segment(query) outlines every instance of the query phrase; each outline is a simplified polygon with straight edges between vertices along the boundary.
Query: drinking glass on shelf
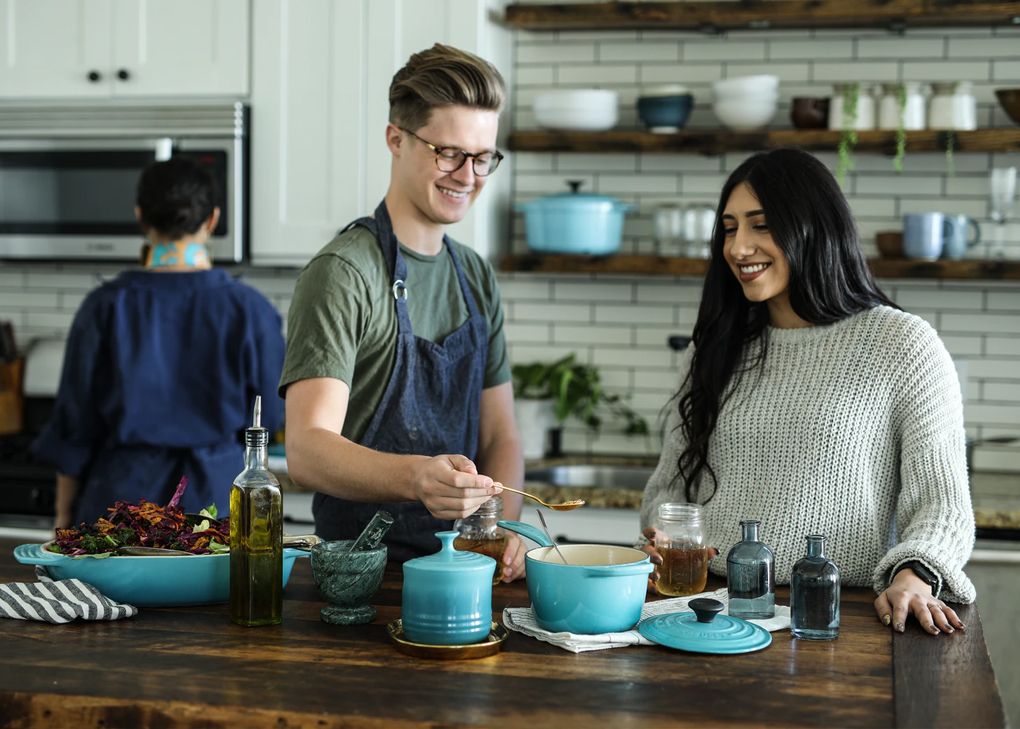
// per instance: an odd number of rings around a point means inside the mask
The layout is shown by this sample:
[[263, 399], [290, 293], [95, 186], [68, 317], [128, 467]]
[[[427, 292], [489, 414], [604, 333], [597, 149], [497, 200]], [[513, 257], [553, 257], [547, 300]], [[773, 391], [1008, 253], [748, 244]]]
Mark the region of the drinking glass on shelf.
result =
[[996, 223], [994, 240], [987, 254], [987, 258], [1001, 258], [1004, 254], [1005, 225], [1012, 215], [1013, 202], [1016, 195], [1017, 179], [1017, 168], [1013, 167], [1006, 168], [993, 168], [990, 173], [991, 220]]
[[712, 235], [715, 224], [715, 210], [712, 205], [705, 203], [693, 203], [685, 207], [683, 214], [683, 235], [687, 258], [710, 258]]
[[653, 223], [656, 254], [663, 257], [675, 257], [683, 255], [682, 244], [683, 239], [682, 220], [682, 208], [675, 204], [663, 204], [656, 207], [653, 213]]

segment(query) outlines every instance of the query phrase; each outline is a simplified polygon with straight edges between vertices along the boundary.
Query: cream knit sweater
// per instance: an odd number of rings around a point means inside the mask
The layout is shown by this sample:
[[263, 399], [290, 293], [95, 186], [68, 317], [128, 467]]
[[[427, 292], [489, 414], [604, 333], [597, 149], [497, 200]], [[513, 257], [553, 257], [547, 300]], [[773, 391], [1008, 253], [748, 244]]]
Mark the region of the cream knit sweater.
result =
[[[907, 560], [919, 560], [941, 578], [938, 596], [947, 601], [971, 603], [977, 593], [963, 570], [974, 543], [974, 522], [967, 475], [961, 394], [957, 375], [948, 353], [932, 327], [916, 316], [882, 305], [832, 325], [797, 329], [769, 328], [769, 349], [758, 379], [758, 369], [746, 374], [737, 392], [722, 409], [709, 446], [709, 461], [718, 479], [718, 490], [702, 511], [708, 545], [721, 551], [709, 566], [715, 574], [725, 575], [727, 551], [740, 539], [740, 519], [760, 519], [760, 538], [774, 551], [777, 583], [788, 584], [793, 564], [806, 553], [806, 534], [826, 535], [825, 554], [839, 566], [843, 585], [872, 585], [877, 593], [887, 589], [894, 569]], [[676, 464], [682, 447], [676, 400], [670, 401], [663, 454], [644, 491], [641, 526], [656, 525], [658, 504], [686, 500]], [[693, 344], [681, 360], [681, 383], [690, 365]], [[702, 472], [700, 502], [710, 491], [711, 477]]]

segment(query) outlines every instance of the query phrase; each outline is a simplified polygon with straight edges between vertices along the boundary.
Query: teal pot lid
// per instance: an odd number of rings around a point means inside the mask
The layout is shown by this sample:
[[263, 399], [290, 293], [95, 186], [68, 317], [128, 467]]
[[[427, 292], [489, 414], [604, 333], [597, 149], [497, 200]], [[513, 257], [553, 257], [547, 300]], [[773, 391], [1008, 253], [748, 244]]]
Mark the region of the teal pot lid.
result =
[[689, 602], [690, 607], [696, 612], [672, 613], [651, 617], [639, 622], [638, 629], [641, 635], [655, 643], [668, 647], [691, 652], [715, 654], [736, 654], [756, 651], [771, 645], [772, 639], [770, 632], [757, 625], [741, 619], [718, 614], [724, 607], [722, 603], [714, 599], [700, 598]]
[[493, 570], [496, 561], [492, 558], [481, 554], [471, 552], [456, 550], [453, 545], [454, 540], [460, 534], [456, 530], [436, 533], [442, 544], [440, 551], [434, 554], [410, 560], [404, 564], [404, 570], [419, 570], [433, 572], [464, 572], [476, 570]]
[[567, 181], [572, 190], [566, 192], [534, 199], [516, 206], [518, 210], [549, 212], [582, 212], [603, 211], [608, 212], [616, 210], [631, 211], [638, 209], [636, 205], [625, 203], [619, 199], [611, 196], [582, 192], [578, 191], [583, 181]]

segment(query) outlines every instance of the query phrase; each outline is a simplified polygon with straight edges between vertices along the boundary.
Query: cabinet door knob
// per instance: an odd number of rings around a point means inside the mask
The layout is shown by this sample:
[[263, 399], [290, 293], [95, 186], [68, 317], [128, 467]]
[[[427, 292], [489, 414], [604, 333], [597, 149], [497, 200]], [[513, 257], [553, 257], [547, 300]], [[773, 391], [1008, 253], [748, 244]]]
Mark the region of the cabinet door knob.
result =
[[101, 79], [101, 75], [98, 71], [92, 70], [87, 75], [88, 80], [92, 83], [98, 83]]
[[118, 70], [117, 75], [118, 79], [125, 81], [130, 78], [130, 74], [128, 70], [122, 68]]

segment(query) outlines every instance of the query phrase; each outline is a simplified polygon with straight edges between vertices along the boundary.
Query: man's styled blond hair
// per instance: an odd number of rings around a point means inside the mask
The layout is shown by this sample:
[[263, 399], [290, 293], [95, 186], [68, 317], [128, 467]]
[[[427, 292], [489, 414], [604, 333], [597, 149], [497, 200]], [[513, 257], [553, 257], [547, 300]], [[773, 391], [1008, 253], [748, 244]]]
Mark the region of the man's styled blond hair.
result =
[[433, 109], [451, 106], [459, 106], [500, 112], [506, 103], [506, 90], [503, 78], [492, 64], [468, 52], [437, 43], [431, 48], [412, 55], [407, 63], [393, 78], [389, 92], [390, 109], [389, 122], [413, 132], [428, 124]]

